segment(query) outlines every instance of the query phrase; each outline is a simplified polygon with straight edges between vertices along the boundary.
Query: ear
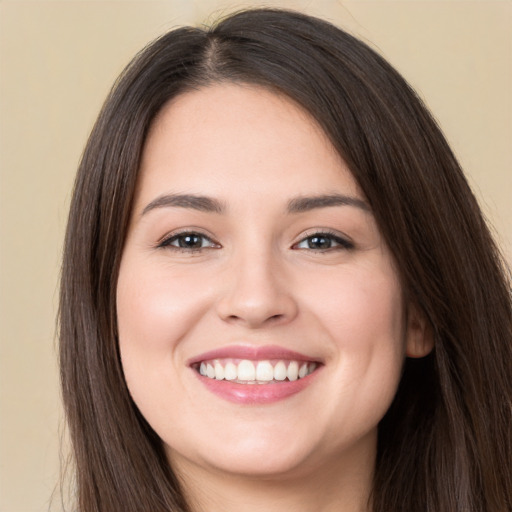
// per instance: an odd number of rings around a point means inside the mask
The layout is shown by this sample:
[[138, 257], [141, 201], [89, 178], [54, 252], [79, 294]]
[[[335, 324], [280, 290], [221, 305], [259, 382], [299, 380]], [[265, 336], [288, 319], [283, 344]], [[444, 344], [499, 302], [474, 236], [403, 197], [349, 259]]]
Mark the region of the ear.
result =
[[432, 350], [434, 346], [434, 338], [432, 329], [423, 312], [416, 306], [412, 304], [409, 304], [407, 318], [406, 347], [406, 356], [413, 358], [420, 358], [429, 354]]

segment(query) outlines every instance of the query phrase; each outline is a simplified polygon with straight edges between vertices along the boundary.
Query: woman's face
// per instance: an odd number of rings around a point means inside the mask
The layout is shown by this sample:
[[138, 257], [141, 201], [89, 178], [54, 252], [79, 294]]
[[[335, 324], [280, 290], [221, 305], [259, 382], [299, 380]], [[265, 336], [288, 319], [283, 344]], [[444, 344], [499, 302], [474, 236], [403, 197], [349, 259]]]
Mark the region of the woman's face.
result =
[[117, 307], [120, 351], [127, 384], [136, 406], [163, 441], [170, 461], [176, 468], [226, 471], [251, 475], [300, 474], [343, 463], [373, 462], [377, 425], [395, 395], [405, 353], [421, 346], [421, 322], [405, 314], [402, 293], [392, 257], [378, 229], [371, 211], [349, 170], [315, 122], [291, 101], [261, 88], [223, 83], [183, 94], [165, 106], [153, 124], [144, 149], [137, 192], [117, 285]]

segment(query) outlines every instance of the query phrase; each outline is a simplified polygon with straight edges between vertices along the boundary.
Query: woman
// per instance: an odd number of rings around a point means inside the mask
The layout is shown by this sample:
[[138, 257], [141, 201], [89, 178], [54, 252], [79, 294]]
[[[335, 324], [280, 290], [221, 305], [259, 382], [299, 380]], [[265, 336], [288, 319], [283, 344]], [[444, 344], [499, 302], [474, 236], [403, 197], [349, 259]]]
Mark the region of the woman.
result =
[[235, 14], [209, 30], [183, 28], [168, 33], [141, 52], [122, 75], [105, 104], [89, 140], [78, 173], [67, 232], [61, 292], [61, 360], [63, 391], [75, 456], [78, 509], [82, 511], [282, 510], [409, 511], [505, 511], [512, 505], [511, 373], [512, 309], [507, 271], [457, 162], [431, 116], [403, 79], [380, 57], [362, 43], [325, 22], [291, 12], [262, 9]]

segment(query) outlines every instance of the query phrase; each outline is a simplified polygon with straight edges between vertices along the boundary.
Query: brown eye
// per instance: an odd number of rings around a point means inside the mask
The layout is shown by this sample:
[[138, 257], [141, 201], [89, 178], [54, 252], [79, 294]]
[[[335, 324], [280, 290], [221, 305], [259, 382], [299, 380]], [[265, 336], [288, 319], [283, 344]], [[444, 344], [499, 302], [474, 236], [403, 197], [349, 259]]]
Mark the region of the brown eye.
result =
[[307, 244], [309, 249], [327, 249], [331, 248], [333, 244], [333, 240], [331, 238], [324, 236], [314, 236], [307, 239]]
[[199, 235], [193, 234], [186, 234], [188, 235], [183, 235], [176, 237], [175, 241], [179, 247], [184, 248], [196, 249], [203, 246], [203, 237]]
[[184, 250], [197, 251], [206, 248], [211, 248], [219, 246], [206, 236], [200, 233], [190, 232], [184, 232], [172, 236], [163, 241], [159, 246], [160, 247], [174, 248]]
[[305, 238], [293, 247], [295, 249], [304, 249], [316, 251], [339, 250], [354, 248], [353, 244], [347, 240], [337, 235], [329, 233], [315, 233]]

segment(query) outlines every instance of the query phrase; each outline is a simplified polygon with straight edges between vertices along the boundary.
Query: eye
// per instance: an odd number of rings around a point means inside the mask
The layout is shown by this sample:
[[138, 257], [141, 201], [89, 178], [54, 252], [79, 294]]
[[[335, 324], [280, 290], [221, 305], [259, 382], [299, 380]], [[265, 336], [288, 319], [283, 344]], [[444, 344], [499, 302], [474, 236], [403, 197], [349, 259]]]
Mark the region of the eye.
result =
[[214, 242], [210, 238], [203, 234], [196, 232], [182, 232], [170, 236], [164, 239], [158, 246], [160, 248], [168, 248], [187, 251], [199, 251], [208, 248], [216, 248], [220, 245]]
[[308, 236], [293, 246], [293, 249], [303, 249], [316, 251], [341, 250], [353, 249], [354, 245], [349, 241], [336, 234], [327, 232], [318, 232]]

